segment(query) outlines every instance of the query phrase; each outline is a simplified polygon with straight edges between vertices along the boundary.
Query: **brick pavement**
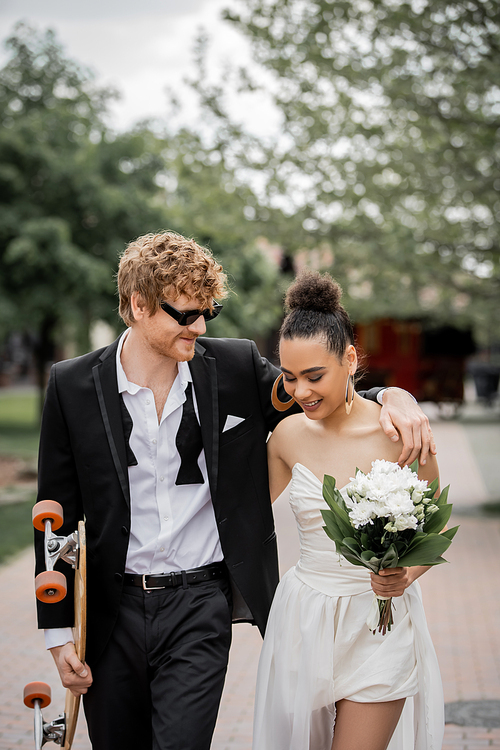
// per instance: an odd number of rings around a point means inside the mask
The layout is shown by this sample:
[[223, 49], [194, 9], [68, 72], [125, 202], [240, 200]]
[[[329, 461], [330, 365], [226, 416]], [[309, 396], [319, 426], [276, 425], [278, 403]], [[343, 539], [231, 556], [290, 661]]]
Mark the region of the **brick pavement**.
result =
[[[434, 429], [438, 443], [442, 483], [452, 482], [452, 496], [459, 512], [454, 520], [461, 528], [447, 556], [451, 564], [437, 567], [421, 579], [428, 621], [442, 671], [446, 702], [469, 700], [500, 699], [500, 602], [497, 594], [500, 569], [498, 553], [500, 538], [500, 519], [467, 515], [471, 505], [492, 497], [492, 488], [500, 487], [500, 481], [490, 475], [485, 481], [466, 427], [459, 423], [435, 423]], [[32, 581], [33, 554], [28, 550], [0, 570], [0, 596], [3, 606], [0, 610], [0, 668], [4, 679], [0, 687], [0, 750], [32, 748], [32, 713], [22, 705], [22, 688], [27, 681], [41, 679], [51, 683], [53, 691], [53, 705], [45, 711], [46, 716], [55, 717], [64, 706], [64, 691], [57, 684], [55, 668], [49, 655], [44, 651], [42, 635], [36, 631]], [[247, 624], [234, 627], [233, 645], [222, 706], [213, 743], [213, 750], [250, 750], [255, 677], [261, 641], [258, 631]], [[476, 750], [489, 747], [500, 748], [500, 729], [461, 727], [449, 724], [446, 728], [443, 750]], [[295, 563], [298, 547], [294, 521], [285, 499], [280, 499], [275, 509], [282, 572]], [[77, 732], [74, 750], [90, 750], [83, 720]], [[473, 565], [472, 549], [478, 562]]]

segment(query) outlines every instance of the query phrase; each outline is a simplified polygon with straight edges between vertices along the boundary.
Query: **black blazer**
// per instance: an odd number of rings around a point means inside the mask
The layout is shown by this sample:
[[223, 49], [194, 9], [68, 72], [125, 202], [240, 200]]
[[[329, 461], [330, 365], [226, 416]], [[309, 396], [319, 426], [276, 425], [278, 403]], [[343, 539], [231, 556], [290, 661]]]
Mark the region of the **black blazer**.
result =
[[[119, 609], [130, 527], [130, 502], [126, 447], [120, 399], [117, 386], [115, 341], [110, 347], [53, 366], [48, 386], [41, 427], [38, 499], [55, 499], [63, 505], [65, 520], [61, 533], [71, 533], [83, 517], [86, 521], [88, 568], [88, 622], [87, 659], [91, 665], [101, 654], [113, 628]], [[224, 556], [232, 580], [235, 619], [252, 621], [263, 633], [278, 577], [277, 547], [268, 487], [266, 439], [283, 415], [272, 408], [270, 397], [273, 382], [279, 372], [265, 359], [261, 358], [254, 343], [246, 340], [204, 338], [196, 343], [196, 353], [190, 364], [198, 407], [212, 499]], [[57, 565], [68, 578], [68, 595], [58, 604], [38, 604], [39, 627], [49, 628], [73, 625], [73, 597], [71, 569], [65, 562]], [[42, 534], [36, 531], [37, 572], [44, 569]], [[245, 421], [222, 433], [227, 415], [243, 417]]]

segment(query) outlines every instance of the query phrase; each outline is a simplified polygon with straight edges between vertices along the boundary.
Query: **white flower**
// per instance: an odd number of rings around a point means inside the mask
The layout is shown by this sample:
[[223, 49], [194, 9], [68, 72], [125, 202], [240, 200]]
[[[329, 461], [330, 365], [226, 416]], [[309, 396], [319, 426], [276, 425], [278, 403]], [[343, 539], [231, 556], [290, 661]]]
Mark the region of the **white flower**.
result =
[[358, 503], [349, 503], [348, 510], [351, 522], [355, 528], [359, 528], [359, 526], [365, 525], [368, 523], [373, 523], [372, 519], [375, 517], [373, 511], [373, 505], [369, 501], [363, 500]]
[[415, 506], [419, 505], [422, 501], [424, 492], [421, 490], [415, 488], [412, 493], [412, 500]]
[[395, 519], [394, 526], [397, 531], [401, 531], [407, 529], [416, 529], [418, 525], [418, 522], [416, 517], [412, 515], [407, 516], [403, 515]]
[[378, 459], [372, 462], [372, 471], [369, 473], [373, 476], [380, 475], [388, 475], [397, 472], [400, 468], [398, 464], [384, 460]]
[[[415, 529], [425, 517], [424, 494], [427, 490], [427, 482], [419, 479], [415, 473], [407, 466], [402, 468], [396, 463], [378, 459], [372, 462], [371, 471], [366, 475], [359, 469], [346, 488], [348, 497], [347, 504], [351, 521], [355, 528], [370, 523], [376, 518], [383, 518], [389, 520], [385, 530], [397, 531], [409, 528]], [[418, 505], [418, 512], [414, 507]]]
[[419, 522], [425, 520], [425, 507], [422, 502], [420, 504], [415, 506], [414, 511], [413, 511], [415, 516]]
[[404, 514], [412, 513], [414, 509], [413, 501], [407, 491], [398, 491], [390, 494], [386, 499], [386, 505], [392, 515], [397, 516]]

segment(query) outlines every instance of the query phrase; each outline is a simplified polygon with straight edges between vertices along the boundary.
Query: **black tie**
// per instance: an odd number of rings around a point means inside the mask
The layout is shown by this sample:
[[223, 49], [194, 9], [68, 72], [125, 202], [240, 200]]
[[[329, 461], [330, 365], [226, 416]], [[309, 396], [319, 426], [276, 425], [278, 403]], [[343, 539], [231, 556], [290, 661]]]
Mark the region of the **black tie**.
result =
[[203, 484], [204, 480], [203, 476], [198, 465], [198, 458], [203, 448], [201, 429], [196, 416], [192, 393], [192, 384], [190, 381], [185, 389], [186, 399], [183, 406], [183, 413], [176, 439], [176, 446], [181, 458], [181, 465], [175, 483], [176, 485]]
[[133, 421], [124, 403], [123, 395], [120, 393], [120, 405], [122, 417], [122, 421], [127, 455], [127, 466], [136, 466], [138, 463], [137, 459], [130, 446], [130, 438], [133, 427]]

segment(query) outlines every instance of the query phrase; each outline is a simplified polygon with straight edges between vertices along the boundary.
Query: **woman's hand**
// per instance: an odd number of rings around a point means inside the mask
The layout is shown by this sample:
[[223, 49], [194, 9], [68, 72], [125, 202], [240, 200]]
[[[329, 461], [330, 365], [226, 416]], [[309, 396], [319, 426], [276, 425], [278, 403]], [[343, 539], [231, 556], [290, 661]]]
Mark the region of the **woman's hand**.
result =
[[413, 582], [432, 566], [415, 566], [411, 567], [383, 568], [378, 574], [370, 573], [372, 589], [377, 596], [389, 598], [401, 596], [409, 585]]
[[411, 574], [412, 568], [404, 567], [397, 568], [387, 568], [383, 569], [377, 574], [371, 573], [371, 581], [372, 589], [377, 596], [385, 597], [385, 598], [402, 596], [406, 589], [414, 580]]

